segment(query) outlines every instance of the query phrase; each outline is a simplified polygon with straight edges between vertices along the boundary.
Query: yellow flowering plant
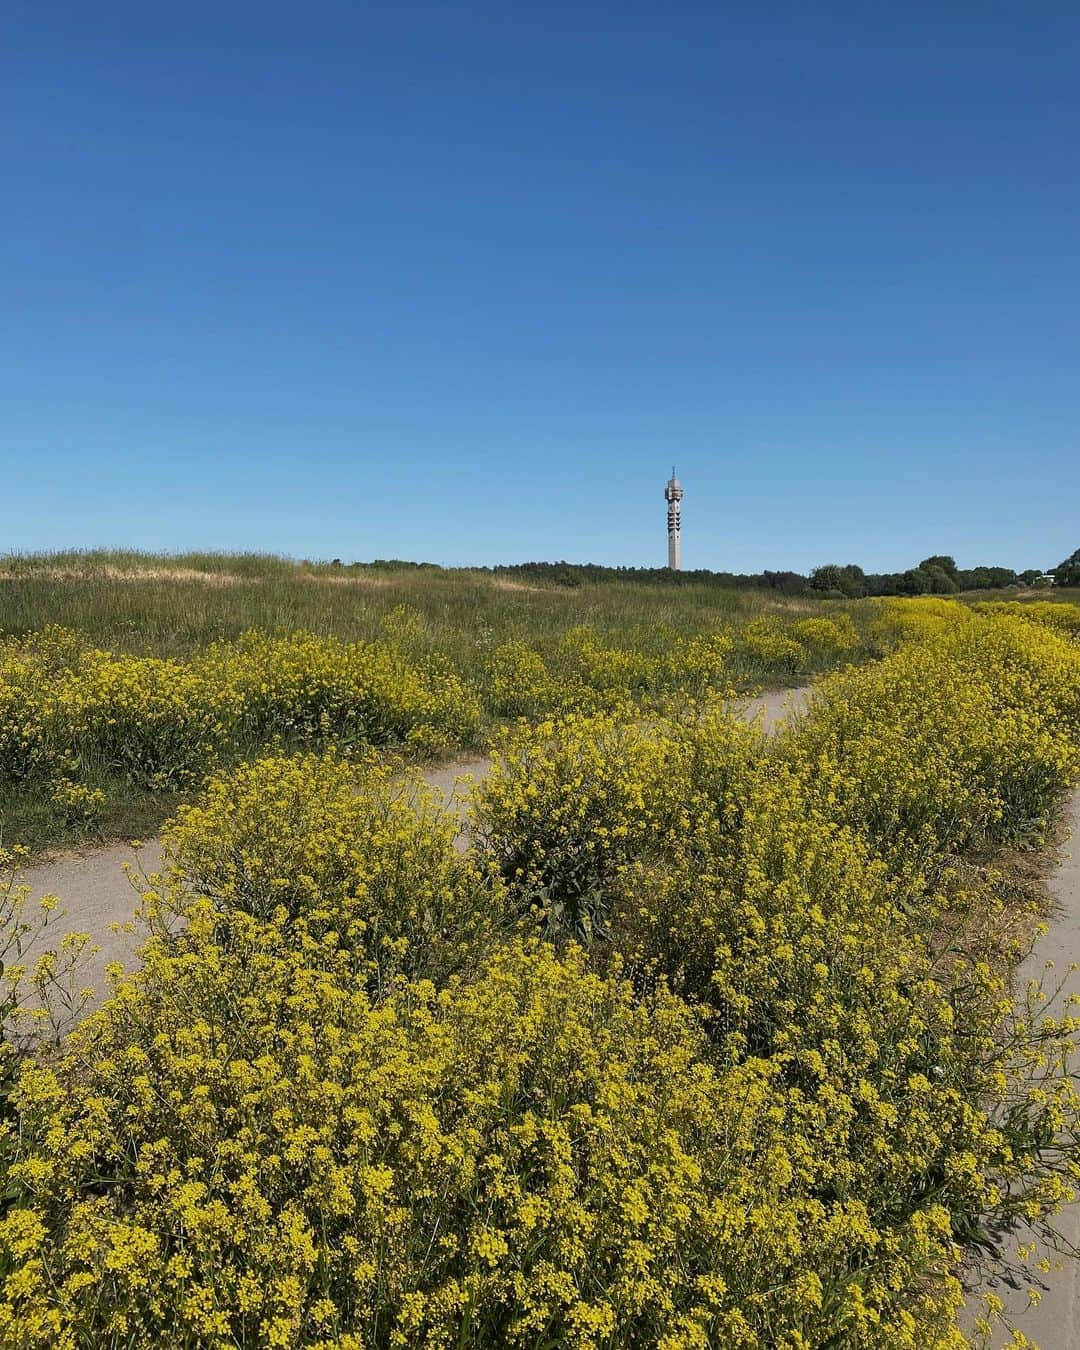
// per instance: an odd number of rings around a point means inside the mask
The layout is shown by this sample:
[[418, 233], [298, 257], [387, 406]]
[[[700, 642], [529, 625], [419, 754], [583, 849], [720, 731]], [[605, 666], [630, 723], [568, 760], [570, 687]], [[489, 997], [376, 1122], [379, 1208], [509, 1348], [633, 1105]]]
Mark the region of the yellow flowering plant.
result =
[[[197, 917], [182, 955], [152, 943], [143, 972], [74, 1033], [60, 1062], [28, 1066], [15, 1093], [25, 1142], [9, 1172], [27, 1200], [0, 1223], [0, 1245], [7, 1267], [0, 1333], [12, 1345], [132, 1344], [413, 1346], [564, 1345], [598, 1350], [613, 1340], [676, 1347], [816, 1345], [827, 1331], [884, 1328], [888, 1344], [913, 1344], [905, 1325], [946, 1327], [948, 1307], [914, 1288], [902, 1313], [894, 1292], [881, 1297], [899, 1269], [940, 1262], [943, 1222], [934, 1209], [881, 1245], [856, 1203], [825, 1208], [802, 1197], [775, 1104], [776, 1068], [761, 1059], [720, 1071], [710, 1066], [707, 1040], [688, 1006], [663, 990], [643, 999], [617, 974], [590, 974], [580, 951], [509, 944], [471, 979], [436, 993], [429, 984], [399, 986], [377, 1007], [349, 980], [310, 966], [307, 954], [248, 916], [239, 917], [235, 943], [223, 949]], [[849, 1275], [852, 1256], [874, 1242], [869, 1290]]]
[[352, 968], [377, 990], [404, 974], [440, 979], [479, 954], [508, 921], [500, 878], [477, 854], [455, 848], [456, 824], [419, 780], [393, 778], [389, 767], [367, 756], [357, 762], [326, 751], [320, 755], [271, 755], [210, 779], [198, 803], [182, 807], [164, 838], [166, 869], [163, 888], [155, 893], [157, 917], [165, 921], [170, 913], [186, 914], [194, 901], [207, 900], [224, 916], [238, 910], [351, 952]]
[[706, 789], [719, 798], [737, 798], [739, 778], [763, 746], [760, 731], [731, 717], [720, 702], [682, 704], [677, 714], [641, 720], [614, 713], [574, 713], [511, 731], [495, 744], [493, 764], [473, 802], [473, 825], [480, 844], [506, 880], [520, 913], [534, 911], [549, 938], [573, 937], [586, 942], [606, 930], [612, 883], [618, 871], [646, 850], [660, 850], [691, 829], [704, 807], [699, 795]]

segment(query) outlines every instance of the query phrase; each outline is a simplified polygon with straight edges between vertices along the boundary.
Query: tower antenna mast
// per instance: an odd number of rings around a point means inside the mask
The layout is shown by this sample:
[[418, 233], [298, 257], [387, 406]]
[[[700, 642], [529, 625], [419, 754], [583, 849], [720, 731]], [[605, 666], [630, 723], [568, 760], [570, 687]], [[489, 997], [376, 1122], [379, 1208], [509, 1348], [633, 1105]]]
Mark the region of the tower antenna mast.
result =
[[675, 467], [673, 464], [671, 477], [667, 482], [664, 495], [667, 506], [668, 568], [674, 571], [681, 570], [681, 502], [683, 498], [683, 488], [675, 474]]

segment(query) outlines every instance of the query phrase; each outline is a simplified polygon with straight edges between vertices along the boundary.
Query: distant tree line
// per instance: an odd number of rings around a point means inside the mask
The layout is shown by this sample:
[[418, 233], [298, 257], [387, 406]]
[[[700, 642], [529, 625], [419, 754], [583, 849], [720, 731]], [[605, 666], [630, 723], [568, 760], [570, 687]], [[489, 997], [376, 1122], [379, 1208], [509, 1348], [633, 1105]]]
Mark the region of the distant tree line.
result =
[[807, 576], [791, 571], [767, 571], [757, 574], [740, 574], [699, 569], [674, 571], [664, 567], [612, 567], [588, 563], [582, 564], [563, 562], [529, 562], [476, 569], [497, 575], [549, 584], [573, 587], [589, 582], [623, 581], [670, 586], [705, 584], [727, 589], [736, 588], [767, 588], [793, 594], [804, 593], [809, 583]]
[[841, 597], [943, 595], [967, 591], [1047, 584], [1043, 579], [1051, 575], [1059, 586], [1080, 586], [1080, 548], [1048, 574], [1035, 567], [1019, 571], [1005, 566], [981, 566], [962, 570], [950, 555], [933, 555], [901, 573], [866, 573], [857, 564], [825, 564], [814, 569], [808, 576], [792, 571], [766, 571], [755, 574], [720, 572], [703, 569], [673, 571], [665, 567], [642, 568], [556, 562], [530, 562], [479, 569], [491, 573], [544, 584], [574, 587], [587, 583], [619, 580], [670, 586], [703, 584], [725, 588], [770, 589], [789, 594], [801, 594], [808, 590]]
[[572, 588], [590, 582], [627, 581], [663, 585], [711, 584], [721, 588], [770, 588], [794, 594], [803, 594], [810, 582], [805, 575], [790, 571], [768, 571], [758, 574], [738, 574], [704, 569], [672, 571], [665, 567], [648, 568], [614, 567], [588, 563], [552, 562], [530, 562], [459, 569], [442, 567], [436, 564], [394, 559], [375, 559], [370, 562], [350, 562], [346, 564], [335, 558], [330, 565], [351, 570], [368, 568], [389, 571], [433, 571], [449, 573], [462, 570]]
[[897, 573], [865, 574], [861, 568], [853, 564], [842, 566], [827, 564], [813, 570], [809, 579], [810, 589], [852, 597], [867, 596], [907, 596], [931, 594], [944, 595], [967, 591], [1036, 584], [1043, 573], [1038, 569], [1028, 569], [1019, 573], [1011, 568], [999, 566], [984, 566], [961, 570], [950, 555], [934, 555], [923, 560], [913, 567]]
[[[1034, 567], [1019, 572], [1003, 566], [983, 566], [961, 570], [950, 555], [933, 555], [901, 573], [866, 574], [857, 564], [825, 564], [812, 570], [809, 576], [786, 570], [747, 574], [698, 569], [673, 571], [665, 567], [612, 567], [599, 564], [537, 561], [468, 569], [540, 584], [574, 587], [587, 583], [625, 581], [666, 586], [709, 585], [727, 589], [769, 589], [788, 594], [800, 594], [811, 591], [837, 597], [945, 595], [966, 591], [1046, 584], [1044, 578], [1051, 575], [1058, 585], [1080, 587], [1080, 548], [1047, 574]], [[349, 568], [368, 567], [390, 570], [414, 570], [447, 571], [436, 564], [376, 558], [372, 563], [348, 563]], [[332, 566], [342, 566], [337, 558]]]
[[914, 567], [898, 573], [867, 574], [855, 564], [840, 565], [828, 564], [813, 569], [808, 580], [809, 589], [846, 597], [879, 596], [947, 595], [967, 591], [1048, 584], [1051, 577], [1059, 585], [1080, 586], [1080, 549], [1048, 573], [1036, 568], [1021, 571], [999, 566], [983, 566], [961, 570], [950, 555], [934, 555], [923, 560]]

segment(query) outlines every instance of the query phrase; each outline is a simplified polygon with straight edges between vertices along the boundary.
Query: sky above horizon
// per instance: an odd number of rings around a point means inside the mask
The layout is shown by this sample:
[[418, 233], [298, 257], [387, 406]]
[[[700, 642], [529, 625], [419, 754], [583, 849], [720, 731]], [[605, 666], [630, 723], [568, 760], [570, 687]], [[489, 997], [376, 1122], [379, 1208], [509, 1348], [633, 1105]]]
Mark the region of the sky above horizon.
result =
[[0, 15], [0, 552], [95, 546], [268, 551], [315, 558], [399, 557], [457, 565], [549, 559], [660, 566], [666, 559], [664, 483], [674, 462], [685, 488], [683, 566], [750, 572], [856, 560], [869, 571], [895, 570], [942, 551], [970, 565], [1053, 566], [1080, 544], [1080, 12], [1074, 4], [572, 4], [258, 3], [96, 6], [7, 0]]

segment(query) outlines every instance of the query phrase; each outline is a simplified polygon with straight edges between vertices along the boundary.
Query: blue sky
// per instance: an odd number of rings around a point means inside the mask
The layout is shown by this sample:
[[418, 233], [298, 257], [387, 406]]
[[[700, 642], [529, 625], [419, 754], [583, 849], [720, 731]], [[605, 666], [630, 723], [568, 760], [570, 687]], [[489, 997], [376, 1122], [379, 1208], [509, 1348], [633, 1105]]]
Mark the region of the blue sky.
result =
[[665, 559], [663, 484], [674, 461], [685, 486], [684, 564], [745, 571], [855, 559], [871, 570], [902, 568], [931, 552], [953, 552], [962, 564], [1052, 565], [1080, 544], [1080, 12], [1073, 3], [507, 4], [65, 4], [5, 0], [0, 26], [0, 550], [102, 545], [268, 550], [313, 557], [397, 556], [463, 564], [545, 558], [660, 565]]

